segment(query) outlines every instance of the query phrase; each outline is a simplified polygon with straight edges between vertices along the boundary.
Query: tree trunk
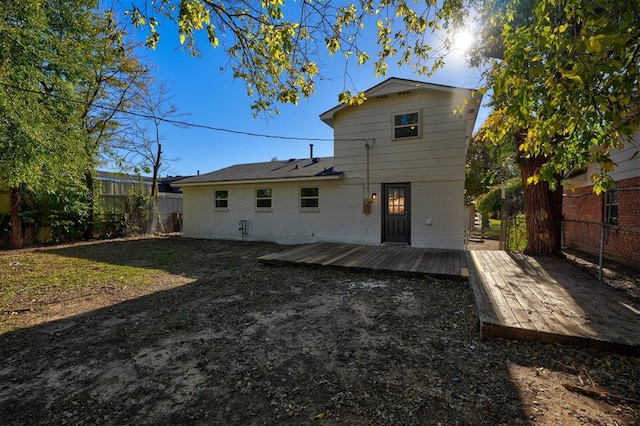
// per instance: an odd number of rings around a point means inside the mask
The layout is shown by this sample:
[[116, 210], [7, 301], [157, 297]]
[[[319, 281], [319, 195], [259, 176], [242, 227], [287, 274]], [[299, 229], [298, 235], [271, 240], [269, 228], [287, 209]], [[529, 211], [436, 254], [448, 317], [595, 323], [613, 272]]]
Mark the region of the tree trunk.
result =
[[165, 232], [159, 215], [159, 205], [158, 182], [158, 175], [161, 164], [162, 146], [160, 142], [159, 127], [156, 121], [156, 136], [157, 148], [155, 160], [153, 163], [152, 190], [151, 188], [152, 202], [152, 208], [150, 226], [150, 230], [149, 228], [146, 233]]
[[22, 223], [20, 215], [21, 205], [21, 192], [19, 188], [10, 188], [10, 207], [11, 229], [11, 235], [9, 243], [11, 248], [21, 248], [24, 244], [24, 239], [22, 233]]
[[87, 225], [84, 234], [84, 239], [89, 240], [94, 237], [95, 223], [95, 205], [94, 200], [95, 192], [93, 176], [91, 171], [87, 171], [84, 176], [87, 189]]
[[524, 253], [528, 255], [561, 255], [562, 190], [559, 184], [555, 190], [551, 190], [548, 183], [540, 180], [537, 184], [527, 184], [527, 179], [535, 174], [546, 161], [545, 157], [539, 156], [530, 158], [519, 158], [519, 162], [524, 190], [524, 202], [527, 236], [527, 245]]

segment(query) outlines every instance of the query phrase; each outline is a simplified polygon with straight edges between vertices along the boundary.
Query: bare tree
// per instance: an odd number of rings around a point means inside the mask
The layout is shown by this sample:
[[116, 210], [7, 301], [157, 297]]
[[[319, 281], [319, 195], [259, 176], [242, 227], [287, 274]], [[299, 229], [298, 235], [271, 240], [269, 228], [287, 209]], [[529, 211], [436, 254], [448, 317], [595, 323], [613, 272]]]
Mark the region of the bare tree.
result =
[[133, 170], [138, 173], [151, 173], [152, 177], [151, 195], [152, 199], [150, 221], [147, 232], [151, 233], [162, 229], [162, 223], [159, 217], [158, 177], [161, 171], [167, 168], [168, 163], [176, 160], [165, 158], [162, 146], [164, 138], [161, 131], [161, 126], [169, 124], [179, 127], [178, 119], [187, 115], [179, 112], [177, 108], [172, 102], [171, 87], [165, 81], [150, 84], [144, 88], [135, 104], [133, 114], [129, 115], [129, 124], [117, 137], [117, 141], [114, 146], [118, 162], [123, 168]]

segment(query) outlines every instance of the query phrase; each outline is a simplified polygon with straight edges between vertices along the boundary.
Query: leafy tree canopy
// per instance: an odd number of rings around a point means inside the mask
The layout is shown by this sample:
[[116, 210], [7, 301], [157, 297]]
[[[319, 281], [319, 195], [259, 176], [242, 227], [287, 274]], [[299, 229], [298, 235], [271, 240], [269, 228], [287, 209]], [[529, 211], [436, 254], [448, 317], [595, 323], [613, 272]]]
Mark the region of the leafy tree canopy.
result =
[[[149, 26], [148, 45], [154, 48], [160, 39], [160, 23], [167, 18], [177, 23], [181, 43], [194, 54], [199, 54], [195, 35], [200, 31], [205, 32], [210, 45], [226, 50], [234, 78], [245, 80], [248, 94], [254, 99], [252, 107], [256, 113], [277, 111], [277, 103], [298, 103], [301, 97], [307, 97], [315, 92], [315, 81], [322, 74], [317, 60], [325, 53], [332, 55], [340, 54], [360, 65], [373, 61], [376, 75], [386, 75], [389, 61], [412, 65], [418, 75], [427, 75], [444, 64], [445, 51], [441, 42], [434, 44], [430, 34], [436, 30], [461, 24], [466, 15], [462, 0], [451, 0], [443, 3], [431, 0], [417, 2], [407, 0], [309, 1], [291, 2], [283, 0], [242, 0], [231, 2], [223, 0], [159, 0], [141, 8], [133, 7], [129, 14], [135, 24]], [[346, 90], [339, 95], [339, 102], [359, 103], [364, 100], [363, 95]], [[363, 36], [374, 34], [378, 52], [365, 52]]]
[[86, 48], [87, 37], [93, 35], [96, 16], [91, 11], [94, 2], [58, 0], [43, 2], [32, 0], [20, 0], [12, 2], [4, 2], [0, 13], [0, 181], [5, 187], [32, 189], [54, 192], [57, 186], [54, 182], [57, 178], [69, 181], [79, 177], [85, 165], [79, 142], [85, 137], [79, 118], [77, 102], [72, 102], [77, 93], [78, 83], [88, 78], [87, 71], [83, 64], [92, 51]]
[[467, 160], [465, 166], [465, 202], [470, 203], [483, 194], [487, 193], [491, 188], [516, 176], [519, 174], [515, 163], [514, 153], [510, 146], [503, 144], [495, 144], [488, 141], [485, 136], [487, 128], [483, 126], [471, 140], [467, 152]]
[[488, 138], [496, 142], [515, 142], [515, 148], [522, 158], [542, 157], [546, 160], [526, 182], [533, 183], [544, 180], [554, 189], [573, 168], [591, 164], [599, 164], [599, 171], [591, 176], [596, 194], [614, 185], [608, 174], [616, 167], [609, 157], [610, 151], [629, 143], [640, 123], [640, 3], [636, 0], [594, 0], [587, 2], [576, 0], [491, 0], [483, 2], [484, 42], [482, 52], [497, 57], [487, 75], [488, 87], [493, 88], [493, 103], [495, 111], [487, 130]]
[[503, 208], [508, 209], [507, 213], [511, 214], [519, 212], [522, 208], [522, 198], [523, 186], [520, 178], [513, 178], [504, 183], [505, 200], [502, 199], [502, 185], [494, 186], [487, 192], [476, 199], [476, 210], [481, 213], [488, 214], [498, 212]]

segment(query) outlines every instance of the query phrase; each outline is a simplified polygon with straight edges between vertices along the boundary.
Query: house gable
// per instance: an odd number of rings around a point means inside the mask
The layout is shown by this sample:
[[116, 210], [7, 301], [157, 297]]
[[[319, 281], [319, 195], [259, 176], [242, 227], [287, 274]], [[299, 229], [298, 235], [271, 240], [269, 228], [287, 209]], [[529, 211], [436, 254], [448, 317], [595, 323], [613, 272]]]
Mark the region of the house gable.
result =
[[[345, 173], [345, 178], [368, 175], [372, 182], [393, 180], [402, 177], [406, 180], [418, 179], [429, 180], [463, 180], [465, 156], [479, 107], [480, 97], [472, 97], [472, 90], [435, 85], [400, 79], [390, 79], [365, 92], [367, 99], [361, 106], [340, 105], [322, 114], [321, 119], [334, 128], [335, 168]], [[405, 138], [399, 138], [396, 128], [400, 117], [418, 117], [418, 130]], [[453, 113], [456, 109], [462, 110], [461, 114]]]

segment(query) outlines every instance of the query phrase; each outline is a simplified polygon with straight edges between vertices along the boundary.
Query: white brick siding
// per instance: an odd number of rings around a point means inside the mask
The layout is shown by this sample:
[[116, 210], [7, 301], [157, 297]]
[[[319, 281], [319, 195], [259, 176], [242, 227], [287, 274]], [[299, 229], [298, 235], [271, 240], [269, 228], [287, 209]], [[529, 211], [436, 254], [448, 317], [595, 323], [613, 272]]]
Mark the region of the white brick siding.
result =
[[[185, 187], [184, 235], [188, 237], [239, 240], [243, 238], [239, 228], [239, 220], [248, 220], [246, 240], [257, 241], [272, 241], [283, 244], [292, 244], [318, 242], [336, 242], [376, 244], [380, 243], [380, 206], [375, 204], [370, 215], [362, 214], [363, 186], [356, 181], [349, 182], [339, 181], [314, 182], [252, 185], [248, 184], [189, 187]], [[301, 187], [319, 187], [319, 208], [315, 211], [307, 211], [299, 208], [299, 191]], [[272, 209], [268, 211], [261, 211], [255, 208], [255, 191], [259, 188], [272, 188]], [[229, 206], [227, 211], [218, 211], [213, 208], [213, 189], [229, 191]]]
[[[271, 241], [283, 244], [296, 244], [318, 242], [332, 242], [370, 244], [380, 244], [382, 236], [382, 200], [374, 202], [369, 215], [362, 214], [362, 203], [366, 195], [363, 183], [353, 180], [297, 184], [247, 185], [219, 185], [216, 189], [229, 191], [229, 206], [227, 211], [216, 211], [213, 207], [214, 186], [185, 188], [184, 236], [198, 238], [241, 240], [242, 236], [239, 227], [239, 220], [247, 220], [247, 232], [245, 239], [249, 241]], [[411, 182], [411, 245], [420, 247], [462, 249], [464, 240], [464, 211], [461, 207], [463, 196], [463, 182], [457, 181]], [[305, 211], [299, 208], [299, 188], [304, 187], [319, 187], [319, 207], [317, 211]], [[255, 189], [266, 187], [272, 188], [272, 208], [269, 212], [255, 209]], [[371, 184], [370, 191], [381, 195], [381, 185]]]
[[[411, 186], [412, 207], [411, 220], [412, 246], [431, 248], [458, 249], [464, 249], [464, 233], [465, 227], [463, 203], [464, 195], [464, 181], [431, 181], [429, 182], [413, 182]], [[427, 224], [428, 220], [432, 224]]]

